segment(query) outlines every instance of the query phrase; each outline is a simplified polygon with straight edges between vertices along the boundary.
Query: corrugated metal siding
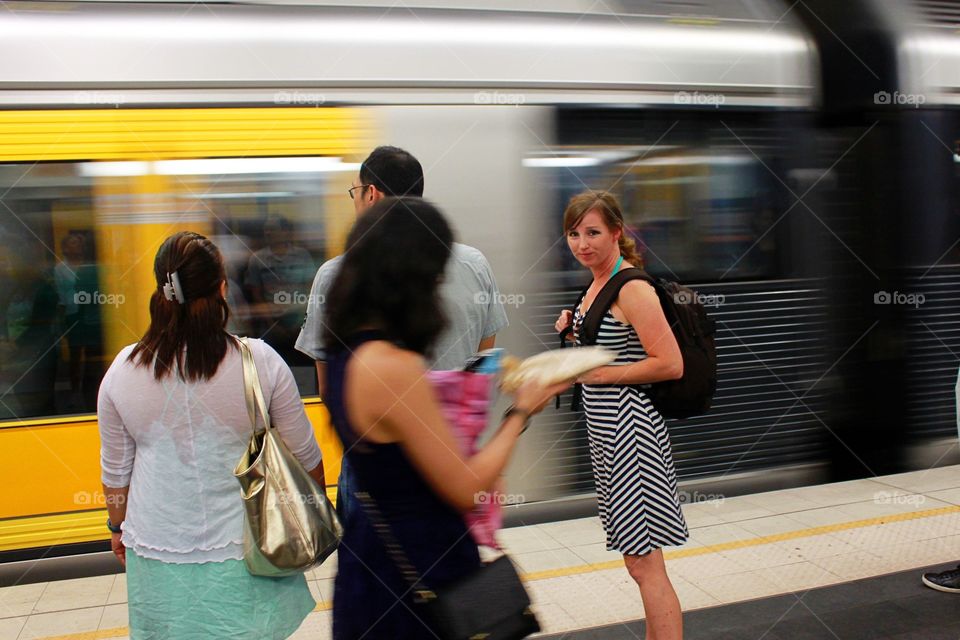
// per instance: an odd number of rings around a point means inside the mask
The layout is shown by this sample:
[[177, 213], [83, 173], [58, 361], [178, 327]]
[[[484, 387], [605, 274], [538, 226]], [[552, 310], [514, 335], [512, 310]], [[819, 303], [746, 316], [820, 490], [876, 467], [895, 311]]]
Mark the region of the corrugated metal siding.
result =
[[908, 344], [908, 396], [909, 436], [914, 439], [957, 436], [957, 426], [955, 389], [960, 361], [960, 265], [918, 269], [907, 275], [908, 293], [924, 295], [924, 302], [908, 314], [907, 340]]
[[955, 28], [960, 27], [960, 3], [956, 0], [915, 0], [915, 4], [922, 14], [924, 24]]

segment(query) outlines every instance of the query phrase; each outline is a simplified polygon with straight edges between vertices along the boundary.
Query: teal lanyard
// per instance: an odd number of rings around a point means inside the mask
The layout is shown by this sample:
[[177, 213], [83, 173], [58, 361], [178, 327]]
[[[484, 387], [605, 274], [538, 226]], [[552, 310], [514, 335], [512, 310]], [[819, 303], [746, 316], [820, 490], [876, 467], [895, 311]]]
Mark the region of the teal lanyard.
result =
[[623, 261], [623, 256], [621, 255], [616, 263], [614, 268], [611, 274], [611, 277], [618, 272], [620, 268]]

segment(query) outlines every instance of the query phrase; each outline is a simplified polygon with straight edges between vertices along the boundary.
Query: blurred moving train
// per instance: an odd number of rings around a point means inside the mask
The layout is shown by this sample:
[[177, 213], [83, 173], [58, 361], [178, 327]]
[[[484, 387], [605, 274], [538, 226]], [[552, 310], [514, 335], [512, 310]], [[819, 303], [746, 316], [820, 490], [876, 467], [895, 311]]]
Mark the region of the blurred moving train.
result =
[[[292, 349], [315, 267], [340, 251], [354, 213], [345, 193], [365, 153], [378, 144], [398, 144], [420, 157], [426, 172], [426, 195], [451, 216], [460, 239], [485, 251], [494, 268], [511, 323], [497, 343], [522, 356], [557, 345], [551, 324], [587, 278], [567, 251], [560, 220], [566, 198], [588, 186], [617, 192], [650, 271], [694, 286], [718, 323], [720, 386], [710, 414], [669, 425], [685, 498], [878, 474], [957, 461], [953, 391], [960, 351], [960, 233], [957, 141], [960, 137], [960, 1], [605, 0], [445, 2], [272, 3], [8, 3], [0, 15], [0, 465], [9, 481], [0, 501], [0, 562], [101, 549], [105, 538], [95, 414], [96, 385], [115, 353], [146, 327], [154, 251], [164, 236], [186, 227], [213, 236], [228, 260], [233, 331], [263, 337], [284, 354], [295, 373], [324, 452], [329, 483], [336, 480], [340, 450], [316, 391], [312, 365]], [[565, 409], [546, 412], [525, 437], [506, 477], [514, 518], [559, 517], [569, 506], [589, 502], [593, 487], [582, 417]]]

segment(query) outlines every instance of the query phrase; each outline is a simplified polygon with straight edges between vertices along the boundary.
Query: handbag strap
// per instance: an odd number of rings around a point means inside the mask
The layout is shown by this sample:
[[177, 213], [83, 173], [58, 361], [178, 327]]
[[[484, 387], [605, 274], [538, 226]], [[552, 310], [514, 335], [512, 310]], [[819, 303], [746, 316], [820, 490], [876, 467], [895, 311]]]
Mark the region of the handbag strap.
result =
[[269, 415], [263, 396], [256, 364], [250, 347], [246, 338], [238, 338], [242, 360], [245, 398], [247, 410], [254, 433], [256, 433], [256, 416], [258, 407], [265, 429], [270, 429]]
[[412, 564], [394, 535], [389, 525], [383, 517], [372, 496], [365, 491], [355, 491], [353, 496], [359, 499], [371, 520], [375, 530], [383, 543], [388, 554], [409, 585], [419, 602], [425, 602], [436, 598], [436, 594], [422, 583], [420, 576]]

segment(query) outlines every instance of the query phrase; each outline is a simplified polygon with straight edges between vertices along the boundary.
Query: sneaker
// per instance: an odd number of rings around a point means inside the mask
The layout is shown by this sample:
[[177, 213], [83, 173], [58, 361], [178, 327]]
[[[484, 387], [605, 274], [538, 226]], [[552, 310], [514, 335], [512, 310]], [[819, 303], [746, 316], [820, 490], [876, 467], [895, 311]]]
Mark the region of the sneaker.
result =
[[940, 573], [925, 573], [922, 577], [922, 581], [926, 586], [939, 591], [950, 593], [960, 593], [960, 564], [957, 569], [945, 571]]

